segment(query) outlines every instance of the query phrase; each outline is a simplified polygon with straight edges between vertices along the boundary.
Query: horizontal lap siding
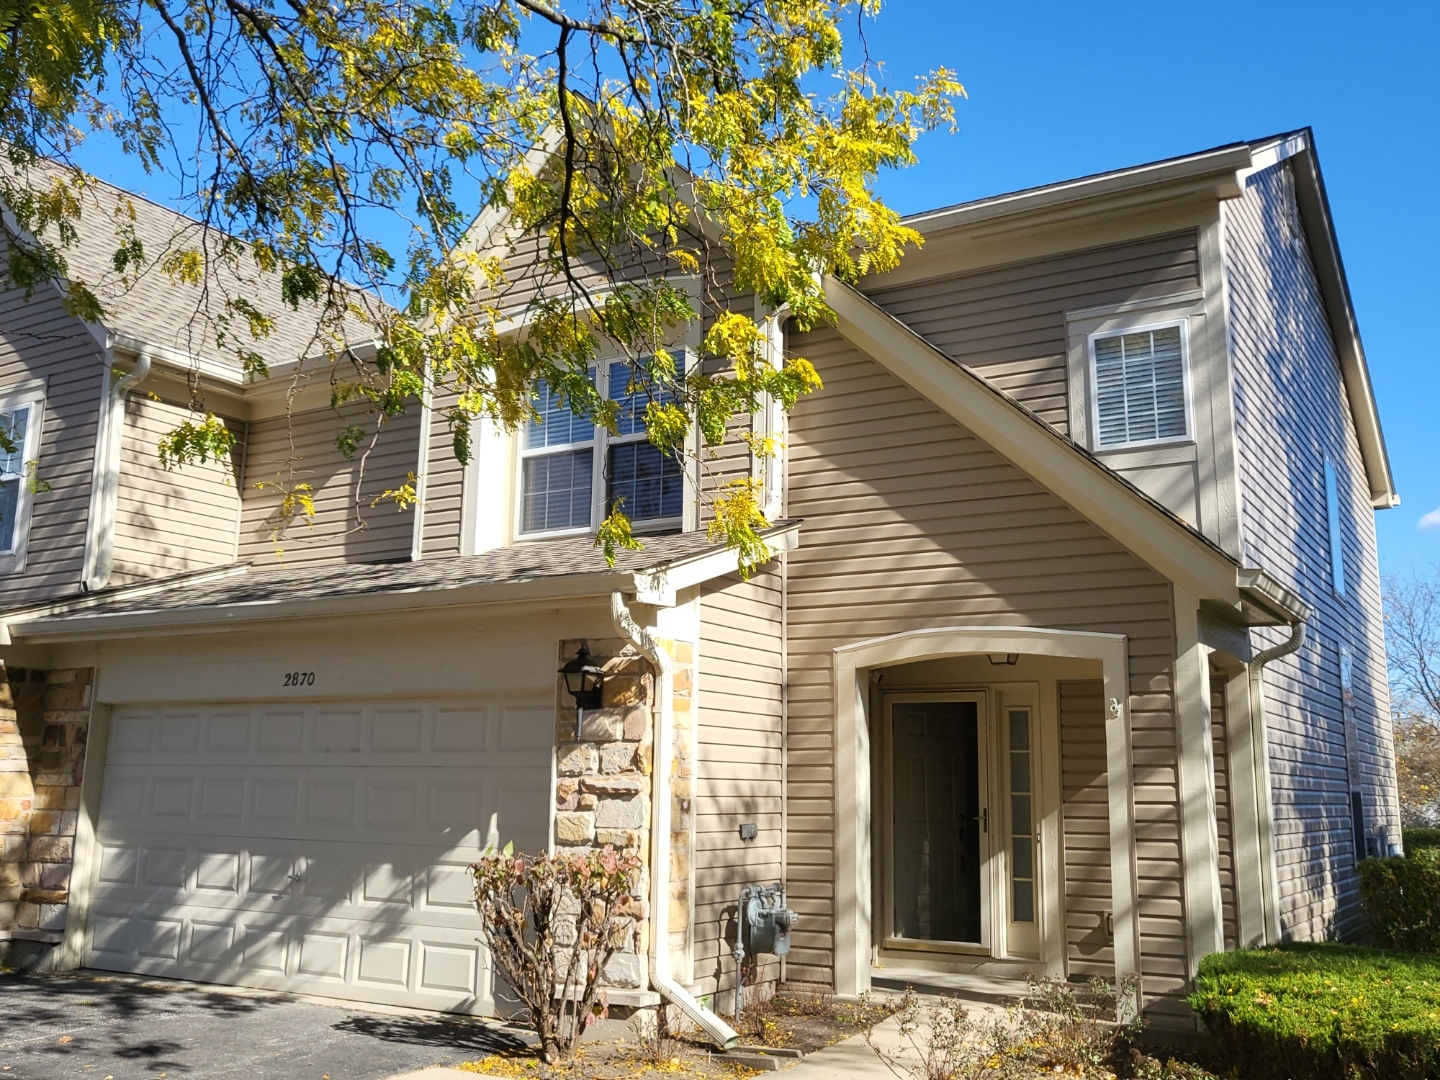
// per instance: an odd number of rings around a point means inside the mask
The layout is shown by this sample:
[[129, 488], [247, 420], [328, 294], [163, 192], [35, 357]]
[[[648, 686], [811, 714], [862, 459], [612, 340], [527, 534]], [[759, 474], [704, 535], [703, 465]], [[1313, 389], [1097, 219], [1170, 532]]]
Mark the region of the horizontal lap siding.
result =
[[[375, 562], [408, 558], [412, 550], [413, 516], [388, 500], [371, 505], [383, 492], [400, 488], [418, 467], [419, 405], [414, 405], [384, 426], [364, 465], [364, 480], [355, 491], [365, 447], [348, 460], [336, 449], [336, 435], [346, 424], [359, 423], [372, 430], [373, 418], [358, 411], [326, 409], [252, 422], [249, 429], [240, 538], [240, 558], [262, 565], [302, 565], [326, 562]], [[275, 483], [310, 484], [316, 506], [313, 527], [297, 516], [280, 539], [271, 538], [283, 496]]]
[[1113, 939], [1105, 919], [1112, 910], [1112, 881], [1110, 869], [1107, 759], [1104, 724], [1103, 683], [1099, 680], [1062, 681], [1057, 685], [1061, 750], [1062, 800], [1062, 827], [1067, 974], [1073, 977], [1114, 977]]
[[170, 472], [161, 467], [158, 457], [158, 440], [194, 415], [184, 406], [132, 395], [126, 399], [115, 531], [113, 584], [232, 563], [236, 560], [240, 502], [238, 463], [243, 458], [244, 424], [231, 423], [239, 442], [233, 457], [222, 462], [190, 463]]
[[49, 489], [34, 493], [25, 569], [0, 581], [0, 607], [7, 608], [80, 593], [105, 359], [96, 341], [81, 323], [66, 312], [55, 289], [41, 285], [28, 299], [22, 289], [0, 289], [0, 380], [12, 386], [35, 380], [45, 380], [45, 396], [37, 475]]
[[[431, 417], [425, 484], [424, 516], [422, 527], [422, 555], [426, 558], [460, 554], [462, 535], [462, 505], [465, 468], [455, 456], [453, 431], [438, 410], [452, 405], [457, 396], [447, 394], [433, 402], [435, 411]], [[478, 434], [480, 424], [478, 420], [472, 422], [472, 434]]]
[[801, 921], [787, 971], [793, 979], [831, 983], [834, 868], [833, 786], [847, 779], [833, 775], [832, 653], [840, 645], [914, 629], [962, 625], [1026, 625], [1120, 633], [1129, 638], [1144, 969], [1151, 992], [1177, 993], [1183, 984], [1184, 960], [1172, 681], [1174, 631], [1169, 584], [1069, 508], [828, 329], [801, 336], [791, 348], [815, 361], [826, 387], [793, 411], [789, 442], [788, 515], [805, 520], [802, 545], [790, 555], [787, 637], [790, 658], [787, 876]]
[[[706, 588], [702, 599], [699, 668], [698, 795], [696, 802], [696, 890], [695, 977], [704, 995], [734, 989], [733, 940], [733, 917], [741, 886], [782, 880], [782, 750], [781, 746], [782, 648], [780, 573], [773, 568], [742, 583], [735, 574]], [[759, 826], [757, 840], [741, 842], [737, 826], [752, 822]], [[778, 965], [771, 961], [760, 971], [761, 982], [778, 978]]]
[[[1303, 649], [1266, 666], [1264, 678], [1282, 928], [1287, 936], [1310, 940], [1359, 932], [1360, 909], [1350, 819], [1345, 742], [1339, 686], [1339, 649], [1344, 644], [1352, 650], [1361, 775], [1368, 821], [1398, 840], [1399, 830], [1375, 532], [1364, 467], [1331, 335], [1308, 252], [1292, 229], [1290, 182], [1284, 164], [1252, 175], [1242, 198], [1225, 203], [1227, 286], [1231, 305], [1230, 345], [1234, 366], [1245, 563], [1263, 566], [1315, 608]], [[1329, 538], [1324, 489], [1324, 460], [1328, 454], [1338, 471], [1347, 595], [1337, 598], [1330, 586]], [[1283, 641], [1284, 631], [1254, 631], [1256, 649]]]
[[1061, 431], [1068, 432], [1068, 393], [1066, 312], [1144, 297], [1166, 295], [1199, 287], [1197, 240], [1194, 230], [1162, 237], [956, 275], [872, 293], [871, 298], [948, 355], [979, 373]]

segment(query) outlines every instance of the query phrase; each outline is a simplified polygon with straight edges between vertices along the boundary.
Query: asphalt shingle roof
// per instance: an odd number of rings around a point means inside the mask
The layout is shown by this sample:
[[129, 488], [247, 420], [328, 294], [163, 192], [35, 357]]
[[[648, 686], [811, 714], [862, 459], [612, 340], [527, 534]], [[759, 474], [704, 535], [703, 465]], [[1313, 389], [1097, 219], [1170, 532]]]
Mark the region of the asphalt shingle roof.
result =
[[[76, 243], [61, 249], [71, 280], [80, 280], [95, 293], [107, 311], [103, 322], [107, 329], [239, 370], [238, 348], [259, 352], [271, 366], [325, 353], [325, 343], [318, 335], [321, 312], [319, 306], [303, 302], [296, 310], [281, 300], [278, 275], [263, 272], [246, 256], [237, 269], [218, 257], [207, 261], [211, 271], [204, 284], [190, 284], [174, 279], [162, 270], [166, 255], [188, 248], [218, 253], [226, 234], [174, 210], [99, 180], [91, 182], [82, 193]], [[242, 317], [230, 315], [224, 344], [217, 342], [217, 320], [227, 317], [225, 301], [240, 296], [274, 322], [269, 335], [254, 339]], [[112, 261], [121, 241], [121, 226], [130, 226], [145, 255], [139, 272], [129, 269], [125, 280], [115, 269]], [[348, 318], [345, 331], [347, 345], [369, 342], [377, 335], [359, 319]], [[44, 177], [45, 165], [40, 165], [31, 177]], [[378, 310], [378, 301], [366, 298], [371, 307]]]
[[[475, 586], [522, 583], [539, 579], [660, 570], [676, 563], [721, 550], [723, 545], [710, 542], [703, 530], [645, 537], [643, 550], [617, 552], [614, 568], [609, 567], [589, 536], [526, 542], [480, 554], [427, 559], [416, 562], [372, 564], [353, 563], [282, 569], [247, 570], [227, 576], [195, 579], [193, 574], [169, 587], [132, 596], [105, 598], [58, 617], [70, 621], [107, 616], [306, 601], [345, 597], [461, 589]], [[771, 537], [793, 524], [782, 521], [763, 533]]]

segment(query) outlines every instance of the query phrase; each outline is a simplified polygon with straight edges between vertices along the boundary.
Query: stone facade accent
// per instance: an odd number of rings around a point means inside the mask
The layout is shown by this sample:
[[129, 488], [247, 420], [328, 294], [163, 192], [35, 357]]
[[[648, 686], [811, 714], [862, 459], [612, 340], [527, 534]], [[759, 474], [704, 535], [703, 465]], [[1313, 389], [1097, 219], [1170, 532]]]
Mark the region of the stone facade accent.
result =
[[[557, 677], [555, 823], [553, 841], [557, 849], [587, 849], [602, 845], [637, 851], [645, 865], [641, 891], [627, 913], [635, 925], [623, 951], [606, 967], [605, 980], [616, 987], [637, 988], [646, 985], [650, 932], [648, 914], [652, 774], [653, 764], [655, 677], [652, 665], [629, 642], [618, 639], [565, 640], [560, 646], [559, 665], [570, 661], [583, 643], [589, 648], [592, 661], [606, 670], [602, 708], [579, 711]], [[672, 768], [672, 876], [669, 944], [678, 963], [687, 954], [690, 918], [690, 856], [693, 832], [691, 805], [694, 772], [692, 695], [694, 651], [691, 643], [663, 643], [676, 660], [673, 700], [676, 751]]]
[[83, 778], [93, 684], [93, 669], [27, 670], [0, 666], [0, 930], [15, 938], [53, 941], [65, 927], [73, 853]]

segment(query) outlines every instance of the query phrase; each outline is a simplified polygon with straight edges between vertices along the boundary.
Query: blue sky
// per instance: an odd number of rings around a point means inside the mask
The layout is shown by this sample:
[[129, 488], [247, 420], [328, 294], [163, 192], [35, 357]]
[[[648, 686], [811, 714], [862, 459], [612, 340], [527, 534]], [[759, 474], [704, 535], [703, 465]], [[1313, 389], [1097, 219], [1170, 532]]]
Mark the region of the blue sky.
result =
[[904, 213], [1308, 126], [1313, 127], [1403, 506], [1377, 514], [1382, 569], [1401, 572], [1440, 564], [1440, 525], [1419, 529], [1421, 516], [1440, 508], [1440, 339], [1432, 326], [1437, 304], [1434, 263], [1440, 236], [1440, 3], [1348, 4], [1221, 0], [1203, 4], [1033, 2], [977, 4], [891, 0], [866, 33], [874, 54], [887, 60], [892, 77], [941, 65], [956, 70], [971, 96], [960, 108], [958, 135], [927, 137], [918, 167], [886, 179], [882, 188], [891, 204]]

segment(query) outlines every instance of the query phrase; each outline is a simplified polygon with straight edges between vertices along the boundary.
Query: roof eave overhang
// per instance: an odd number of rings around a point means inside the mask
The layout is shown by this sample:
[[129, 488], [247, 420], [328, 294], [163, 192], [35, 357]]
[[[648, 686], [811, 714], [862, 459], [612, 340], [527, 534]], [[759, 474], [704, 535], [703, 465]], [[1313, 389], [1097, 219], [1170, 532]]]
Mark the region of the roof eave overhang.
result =
[[[738, 570], [739, 552], [723, 547], [638, 571], [611, 571], [524, 579], [455, 587], [427, 587], [302, 600], [279, 598], [253, 602], [107, 614], [69, 613], [9, 622], [0, 627], [0, 643], [61, 644], [150, 636], [229, 632], [261, 624], [352, 615], [378, 615], [519, 602], [582, 602], [618, 591], [633, 596], [636, 601], [662, 607], [673, 606], [680, 591]], [[777, 553], [791, 550], [799, 544], [799, 521], [764, 532], [766, 543]]]
[[1295, 184], [1295, 195], [1307, 237], [1339, 362], [1366, 474], [1371, 504], [1376, 509], [1393, 508], [1401, 503], [1395, 485], [1370, 376], [1327, 195], [1311, 133], [1308, 129], [1293, 136], [1294, 151], [1290, 156]]
[[980, 376], [953, 361], [919, 335], [852, 288], [830, 277], [825, 280], [826, 300], [837, 315], [839, 332], [849, 341], [1077, 511], [1174, 584], [1200, 600], [1217, 601], [1238, 610], [1241, 600], [1235, 561], [1109, 469], [1079, 449]]
[[1132, 200], [1136, 197], [1170, 199], [1183, 194], [1207, 194], [1217, 198], [1233, 197], [1241, 193], [1237, 174], [1251, 165], [1251, 145], [1238, 144], [1180, 158], [1016, 192], [913, 215], [902, 222], [928, 238], [948, 231], [979, 227], [1008, 218], [1051, 213], [1096, 203]]

